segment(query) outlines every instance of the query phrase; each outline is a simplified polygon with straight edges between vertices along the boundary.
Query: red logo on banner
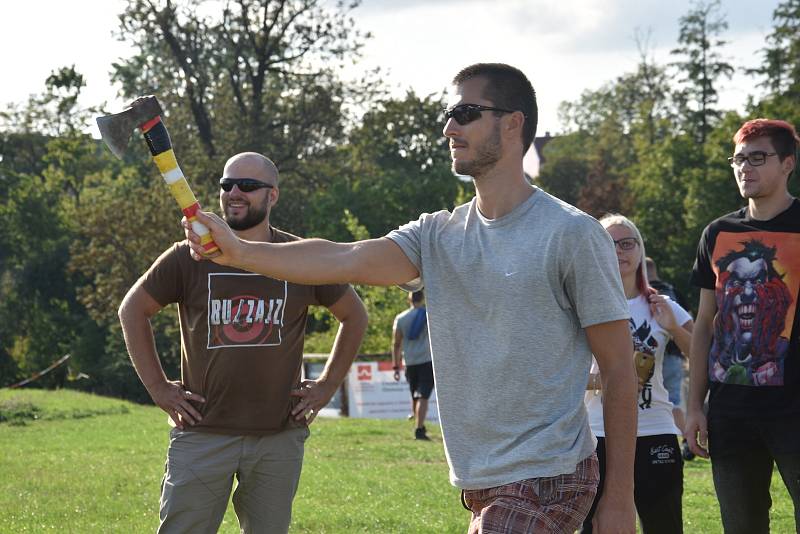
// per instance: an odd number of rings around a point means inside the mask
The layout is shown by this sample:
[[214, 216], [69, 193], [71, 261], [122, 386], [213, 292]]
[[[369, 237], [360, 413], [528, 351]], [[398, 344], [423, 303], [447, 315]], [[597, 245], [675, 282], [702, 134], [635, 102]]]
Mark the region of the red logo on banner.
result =
[[357, 376], [359, 381], [371, 381], [372, 377], [372, 365], [357, 365]]

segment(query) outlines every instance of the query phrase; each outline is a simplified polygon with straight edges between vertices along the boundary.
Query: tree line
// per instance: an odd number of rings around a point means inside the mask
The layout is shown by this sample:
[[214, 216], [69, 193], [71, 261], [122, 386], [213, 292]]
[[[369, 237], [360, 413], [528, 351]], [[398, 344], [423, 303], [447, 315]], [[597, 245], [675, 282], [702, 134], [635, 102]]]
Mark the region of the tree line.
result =
[[[134, 45], [135, 54], [110, 66], [124, 99], [150, 93], [159, 95], [179, 161], [203, 205], [217, 210], [218, 180], [226, 158], [249, 149], [269, 156], [281, 170], [281, 200], [271, 215], [273, 225], [299, 235], [348, 240], [380, 236], [424, 212], [450, 208], [471, 198], [473, 188], [452, 175], [447, 144], [441, 134], [443, 95], [391, 97], [378, 71], [365, 72], [361, 80], [345, 82], [339, 74], [345, 64], [356, 62], [369, 35], [358, 31], [351, 17], [358, 4], [315, 0], [235, 0], [212, 12], [205, 0], [129, 0], [120, 18], [116, 37]], [[134, 138], [124, 160], [116, 160], [100, 142], [84, 132], [95, 116], [109, 112], [100, 105], [84, 109], [78, 101], [86, 81], [73, 65], [54, 70], [40, 93], [0, 114], [0, 387], [46, 367], [61, 354], [71, 353], [70, 366], [38, 381], [43, 387], [66, 386], [138, 400], [148, 400], [129, 362], [115, 314], [124, 293], [168, 245], [182, 238], [178, 212], [143, 143]], [[800, 124], [800, 0], [787, 0], [778, 6], [758, 65], [729, 65], [720, 53], [727, 27], [718, 2], [696, 4], [682, 19], [672, 64], [660, 65], [650, 58], [645, 37], [639, 39], [640, 61], [634, 72], [626, 73], [560, 108], [565, 131], [544, 147], [545, 162], [536, 184], [594, 215], [616, 210], [632, 217], [640, 226], [665, 279], [674, 280], [684, 291], [699, 232], [709, 220], [741, 205], [726, 162], [732, 134], [747, 117], [772, 116]], [[372, 316], [363, 352], [388, 352], [392, 317], [405, 307], [405, 293], [393, 288], [357, 287]], [[716, 92], [735, 69], [745, 69], [761, 88], [742, 111], [719, 110]], [[169, 376], [178, 376], [180, 354], [177, 316], [169, 309], [152, 319], [158, 348]], [[326, 352], [335, 333], [328, 313], [317, 310], [310, 317], [306, 351]], [[749, 61], [756, 50], [739, 56]]]
[[[624, 73], [597, 90], [584, 92], [577, 101], [563, 103], [559, 111], [568, 133], [549, 142], [543, 151], [546, 161], [538, 180], [544, 188], [596, 217], [609, 212], [620, 212], [635, 220], [643, 234], [648, 254], [656, 260], [661, 277], [674, 283], [695, 302], [697, 293], [688, 282], [700, 234], [708, 222], [743, 205], [726, 158], [732, 154], [732, 136], [745, 120], [759, 117], [780, 118], [800, 127], [800, 0], [785, 0], [773, 12], [773, 26], [761, 50], [738, 50], [737, 57], [730, 60], [723, 56], [727, 24], [719, 1], [698, 2], [679, 21], [679, 35], [669, 63], [659, 65], [650, 57], [646, 35], [637, 35], [640, 61], [633, 72]], [[754, 88], [744, 109], [726, 110], [718, 106], [718, 91], [737, 69], [747, 74]], [[798, 177], [790, 180], [790, 190], [798, 194]]]

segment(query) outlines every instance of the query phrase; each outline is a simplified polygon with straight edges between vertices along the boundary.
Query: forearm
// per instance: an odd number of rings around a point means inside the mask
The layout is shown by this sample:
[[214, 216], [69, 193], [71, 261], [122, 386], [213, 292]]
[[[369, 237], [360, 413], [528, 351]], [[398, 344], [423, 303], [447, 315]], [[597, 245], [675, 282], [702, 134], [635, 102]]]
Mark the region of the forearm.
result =
[[689, 394], [687, 400], [687, 411], [702, 410], [708, 388], [708, 368], [707, 357], [711, 341], [711, 332], [709, 328], [699, 327], [696, 324], [691, 341], [691, 347], [689, 353], [689, 365], [690, 369], [689, 376]]
[[606, 473], [603, 500], [619, 503], [622, 508], [628, 507], [633, 497], [633, 462], [635, 454], [636, 428], [637, 423], [636, 410], [637, 381], [633, 363], [633, 347], [627, 319], [587, 327], [586, 331], [588, 340], [599, 369], [603, 394], [603, 415], [605, 426], [606, 452]]
[[243, 241], [235, 254], [231, 256], [231, 264], [241, 269], [292, 282], [309, 285], [344, 283], [355, 283], [384, 286], [407, 282], [415, 277], [415, 274], [397, 273], [397, 266], [387, 265], [385, 258], [375, 254], [361, 254], [363, 247], [373, 247], [378, 240], [373, 240], [351, 243], [337, 243], [321, 239], [305, 239], [286, 243], [267, 243]]
[[606, 446], [606, 475], [604, 485], [604, 494], [630, 494], [633, 490], [633, 461], [635, 454], [636, 433], [637, 425], [636, 402], [637, 387], [633, 366], [629, 361], [620, 361], [612, 368], [601, 372], [601, 386], [603, 393], [603, 412]]
[[141, 381], [151, 395], [154, 388], [168, 381], [157, 353], [152, 329], [149, 319], [145, 316], [137, 315], [133, 313], [122, 311], [119, 316], [127, 349], [135, 370]]
[[352, 282], [354, 276], [346, 263], [349, 244], [341, 244], [319, 239], [305, 239], [287, 243], [268, 243], [248, 241], [243, 240], [235, 255], [231, 255], [231, 264], [236, 267], [278, 279], [300, 284], [315, 285]]
[[359, 348], [366, 330], [367, 322], [366, 316], [360, 316], [341, 323], [331, 351], [331, 354], [321, 375], [319, 381], [331, 384], [335, 389], [342, 383], [355, 357]]
[[692, 336], [692, 332], [682, 326], [678, 325], [673, 330], [669, 332], [680, 351], [685, 355], [689, 355], [690, 351]]

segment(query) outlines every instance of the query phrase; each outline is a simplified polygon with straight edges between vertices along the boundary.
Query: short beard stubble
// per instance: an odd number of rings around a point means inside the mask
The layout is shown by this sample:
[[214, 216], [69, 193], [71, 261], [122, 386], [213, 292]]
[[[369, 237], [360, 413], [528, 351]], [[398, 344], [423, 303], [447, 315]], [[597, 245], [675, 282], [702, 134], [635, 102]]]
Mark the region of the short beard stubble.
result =
[[498, 120], [490, 136], [479, 146], [476, 149], [477, 154], [473, 160], [457, 162], [454, 160], [452, 164], [452, 169], [455, 174], [463, 176], [470, 176], [476, 179], [484, 175], [496, 165], [500, 158], [502, 141], [501, 142], [500, 125]]

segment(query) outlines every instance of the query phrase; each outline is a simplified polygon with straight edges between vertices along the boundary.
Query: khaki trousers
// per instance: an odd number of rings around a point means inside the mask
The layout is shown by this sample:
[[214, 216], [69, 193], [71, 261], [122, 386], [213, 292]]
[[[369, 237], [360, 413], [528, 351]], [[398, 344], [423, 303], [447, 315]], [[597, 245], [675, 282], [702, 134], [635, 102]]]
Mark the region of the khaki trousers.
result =
[[232, 436], [180, 430], [174, 427], [170, 433], [170, 440], [161, 497], [159, 534], [186, 533], [216, 533], [225, 514], [235, 475], [238, 482], [232, 499], [242, 532], [249, 534], [287, 534], [291, 518], [291, 508], [300, 477], [305, 443], [310, 431], [306, 428], [290, 429], [277, 434], [265, 436]]

